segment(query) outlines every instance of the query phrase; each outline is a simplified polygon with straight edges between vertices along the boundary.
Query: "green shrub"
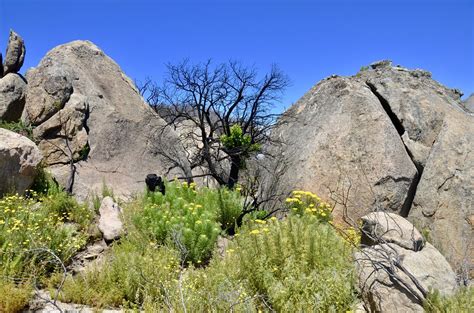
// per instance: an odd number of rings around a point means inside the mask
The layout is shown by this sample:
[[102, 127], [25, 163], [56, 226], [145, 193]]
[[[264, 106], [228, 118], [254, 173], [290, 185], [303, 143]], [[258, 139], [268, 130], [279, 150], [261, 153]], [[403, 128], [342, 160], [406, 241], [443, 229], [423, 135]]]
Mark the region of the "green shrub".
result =
[[156, 192], [147, 194], [142, 204], [143, 210], [139, 210], [132, 219], [134, 226], [147, 232], [160, 244], [171, 242], [181, 253], [182, 260], [196, 264], [206, 263], [210, 258], [218, 236], [222, 228], [227, 229], [235, 224], [235, 220], [241, 211], [241, 200], [237, 193], [224, 189], [217, 191], [206, 188], [196, 189], [194, 185], [174, 183], [166, 183], [166, 195]]
[[32, 288], [29, 283], [15, 284], [11, 282], [0, 279], [0, 312], [6, 312], [10, 313], [21, 312], [23, 308], [27, 305], [31, 297], [32, 293]]
[[[125, 224], [128, 232], [127, 236], [113, 246], [103, 261], [74, 277], [68, 277], [61, 293], [61, 300], [87, 304], [101, 308], [118, 306], [151, 312], [172, 311], [206, 312], [213, 311], [257, 312], [261, 311], [300, 312], [312, 311], [323, 312], [344, 312], [351, 309], [356, 299], [355, 282], [351, 245], [338, 234], [336, 229], [319, 213], [326, 212], [325, 207], [320, 211], [303, 210], [302, 214], [293, 214], [281, 221], [274, 218], [264, 221], [259, 219], [248, 220], [231, 241], [222, 256], [213, 250], [214, 256], [206, 266], [183, 265], [183, 256], [180, 244], [186, 244], [188, 250], [202, 257], [202, 251], [212, 249], [208, 245], [197, 246], [196, 242], [200, 229], [195, 227], [196, 221], [208, 217], [214, 227], [219, 213], [219, 192], [205, 189], [196, 191], [193, 186], [168, 183], [165, 197], [160, 193], [148, 193], [143, 199], [139, 199], [124, 207]], [[186, 226], [193, 232], [194, 241], [187, 242], [183, 239]], [[179, 242], [173, 241], [173, 230], [182, 230], [183, 236]]]
[[113, 246], [110, 253], [106, 255], [103, 263], [97, 264], [75, 277], [68, 276], [60, 294], [61, 301], [87, 304], [98, 308], [123, 306], [127, 308], [140, 307], [143, 302], [150, 301], [164, 303], [167, 290], [172, 289], [170, 285], [174, 284], [179, 272], [179, 256], [175, 250], [148, 242], [145, 237], [135, 238], [130, 237]]
[[424, 308], [426, 312], [441, 313], [473, 312], [471, 311], [474, 307], [474, 287], [463, 287], [458, 290], [454, 295], [447, 297], [441, 296], [437, 290], [431, 290], [427, 298], [424, 303]]
[[4, 275], [21, 279], [29, 279], [31, 275], [38, 277], [58, 266], [57, 261], [53, 255], [58, 256], [62, 262], [66, 262], [88, 241], [84, 231], [92, 217], [87, 207], [80, 206], [64, 192], [58, 192], [54, 193], [50, 190], [48, 195], [41, 196], [32, 190], [30, 199], [18, 195], [6, 196], [0, 200], [0, 272]]
[[224, 262], [237, 263], [239, 267], [240, 280], [245, 280], [250, 294], [262, 296], [276, 311], [303, 311], [340, 312], [350, 308], [355, 298], [354, 287], [354, 276], [352, 260], [352, 250], [330, 225], [319, 222], [318, 217], [308, 214], [301, 216], [291, 216], [283, 221], [279, 221], [274, 218], [268, 222], [258, 220], [244, 228], [241, 233], [227, 251], [227, 255]]

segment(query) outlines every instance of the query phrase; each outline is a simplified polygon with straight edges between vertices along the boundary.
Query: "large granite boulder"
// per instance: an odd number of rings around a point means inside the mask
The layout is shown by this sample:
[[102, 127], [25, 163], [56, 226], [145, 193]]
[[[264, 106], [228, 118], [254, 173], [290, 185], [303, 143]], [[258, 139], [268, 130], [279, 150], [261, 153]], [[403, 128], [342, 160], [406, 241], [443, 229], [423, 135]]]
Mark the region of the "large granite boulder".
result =
[[305, 189], [320, 194], [325, 200], [336, 202], [335, 211], [336, 219], [344, 214], [354, 221], [370, 211], [382, 211], [395, 212], [407, 218], [423, 231], [429, 231], [432, 242], [446, 257], [454, 268], [464, 270], [473, 266], [474, 176], [474, 152], [474, 115], [467, 112], [462, 104], [460, 91], [445, 87], [432, 79], [429, 72], [417, 69], [412, 70], [392, 65], [390, 61], [381, 61], [351, 77], [345, 78], [333, 76], [320, 82], [286, 112], [280, 120], [272, 135], [276, 142], [282, 142], [273, 152], [287, 168], [281, 178], [277, 193], [288, 194], [291, 189]]
[[417, 177], [418, 173], [396, 129], [377, 98], [366, 84], [353, 78], [331, 77], [320, 82], [314, 87], [284, 114], [273, 134], [274, 141], [281, 143], [270, 154], [279, 155], [278, 160], [287, 168], [280, 179], [279, 194], [289, 194], [292, 189], [306, 190], [316, 193], [326, 200], [348, 194], [347, 211], [341, 202], [336, 205], [334, 213], [338, 219], [345, 213], [354, 220], [372, 211], [385, 210], [398, 213], [406, 206], [410, 205], [409, 192]]
[[76, 41], [54, 48], [43, 58], [38, 67], [29, 70], [26, 75], [28, 81], [27, 98], [23, 118], [25, 122], [36, 126], [34, 134], [53, 174], [59, 183], [70, 189], [79, 200], [85, 200], [90, 193], [100, 191], [104, 183], [113, 189], [116, 195], [126, 197], [145, 188], [144, 180], [146, 175], [152, 172], [170, 176], [183, 174], [176, 172], [167, 173], [168, 162], [157, 152], [167, 148], [184, 153], [184, 149], [176, 145], [176, 134], [170, 130], [161, 132], [164, 121], [145, 103], [131, 80], [123, 73], [118, 65], [95, 45], [87, 41]]
[[38, 166], [42, 159], [42, 155], [36, 145], [29, 139], [21, 135], [5, 129], [0, 128], [0, 199], [4, 194], [11, 193], [17, 193], [22, 194], [30, 187], [34, 180]]
[[19, 71], [23, 64], [26, 52], [26, 49], [22, 37], [12, 30], [10, 29], [9, 40], [4, 61], [3, 66], [3, 74], [5, 75], [9, 73], [16, 73]]
[[10, 73], [0, 79], [0, 120], [11, 122], [17, 121], [20, 119], [25, 103], [26, 83], [22, 77], [17, 74]]
[[456, 276], [449, 264], [440, 252], [429, 243], [423, 245], [419, 244], [420, 237], [417, 229], [407, 221], [397, 215], [378, 212], [362, 218], [363, 237], [367, 236], [372, 239], [369, 244], [363, 244], [361, 250], [355, 254], [355, 259], [358, 276], [358, 285], [367, 310], [371, 312], [424, 312], [422, 304], [430, 288], [436, 289], [443, 295], [450, 295], [457, 289]]

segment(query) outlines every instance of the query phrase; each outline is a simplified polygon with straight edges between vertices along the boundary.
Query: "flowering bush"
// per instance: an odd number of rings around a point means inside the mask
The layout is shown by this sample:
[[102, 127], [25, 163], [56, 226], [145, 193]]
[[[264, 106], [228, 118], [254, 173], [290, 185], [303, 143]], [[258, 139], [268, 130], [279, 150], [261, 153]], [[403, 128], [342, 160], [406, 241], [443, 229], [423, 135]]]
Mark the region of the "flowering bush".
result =
[[323, 202], [318, 196], [310, 192], [297, 190], [292, 192], [292, 197], [286, 199], [286, 204], [291, 213], [301, 216], [306, 215], [311, 215], [316, 217], [319, 221], [323, 222], [327, 222], [331, 221], [332, 217], [332, 210], [331, 206], [327, 203]]
[[31, 198], [26, 198], [17, 194], [5, 197], [0, 200], [0, 270], [4, 275], [16, 277], [30, 276], [32, 267], [38, 276], [43, 270], [49, 270], [53, 264], [57, 263], [52, 257], [52, 253], [59, 257], [62, 262], [66, 262], [87, 242], [86, 228], [92, 218], [91, 212], [85, 206], [80, 206], [64, 192], [59, 192], [47, 195], [39, 195], [35, 192], [30, 192]]

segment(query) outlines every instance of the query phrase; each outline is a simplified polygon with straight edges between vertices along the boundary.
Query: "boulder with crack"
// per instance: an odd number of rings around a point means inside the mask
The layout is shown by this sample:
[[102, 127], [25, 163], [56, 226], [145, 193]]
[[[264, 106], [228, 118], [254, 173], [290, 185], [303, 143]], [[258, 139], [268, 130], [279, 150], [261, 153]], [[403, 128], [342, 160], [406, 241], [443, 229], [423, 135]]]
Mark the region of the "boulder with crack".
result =
[[276, 194], [288, 194], [293, 188], [309, 190], [316, 193], [326, 200], [337, 202], [334, 211], [337, 218], [343, 215], [354, 221], [370, 211], [382, 211], [395, 212], [407, 218], [424, 231], [429, 231], [432, 242], [447, 258], [451, 265], [462, 272], [472, 270], [474, 262], [474, 229], [472, 225], [474, 218], [474, 115], [467, 112], [460, 98], [462, 94], [459, 90], [448, 88], [433, 80], [429, 72], [417, 69], [411, 70], [398, 66], [392, 66], [391, 62], [386, 60], [373, 63], [370, 69], [366, 69], [351, 77], [332, 76], [320, 82], [285, 113], [272, 133], [275, 140], [284, 143], [272, 151], [287, 167]]

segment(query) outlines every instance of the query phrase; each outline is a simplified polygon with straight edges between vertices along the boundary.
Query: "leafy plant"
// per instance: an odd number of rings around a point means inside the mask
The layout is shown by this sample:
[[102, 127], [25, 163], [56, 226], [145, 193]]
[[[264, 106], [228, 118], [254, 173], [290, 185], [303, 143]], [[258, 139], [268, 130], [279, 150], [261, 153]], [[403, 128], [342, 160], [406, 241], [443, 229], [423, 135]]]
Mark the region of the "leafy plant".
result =
[[211, 256], [221, 228], [226, 229], [234, 224], [241, 210], [241, 201], [237, 193], [224, 189], [217, 191], [206, 188], [196, 189], [194, 184], [180, 183], [174, 182], [166, 184], [166, 194], [157, 193], [147, 193], [141, 204], [143, 210], [137, 210], [133, 219], [136, 228], [146, 230], [160, 245], [170, 241], [181, 253], [183, 261], [199, 264], [207, 262]]
[[1, 120], [0, 121], [0, 128], [8, 129], [9, 130], [20, 134], [27, 137], [33, 141], [34, 141], [33, 136], [33, 127], [29, 125], [24, 124], [22, 121], [14, 122], [8, 122]]
[[426, 312], [441, 313], [470, 312], [474, 306], [474, 287], [463, 287], [459, 289], [456, 293], [451, 296], [441, 296], [438, 290], [430, 290], [429, 294], [424, 303], [424, 308]]

